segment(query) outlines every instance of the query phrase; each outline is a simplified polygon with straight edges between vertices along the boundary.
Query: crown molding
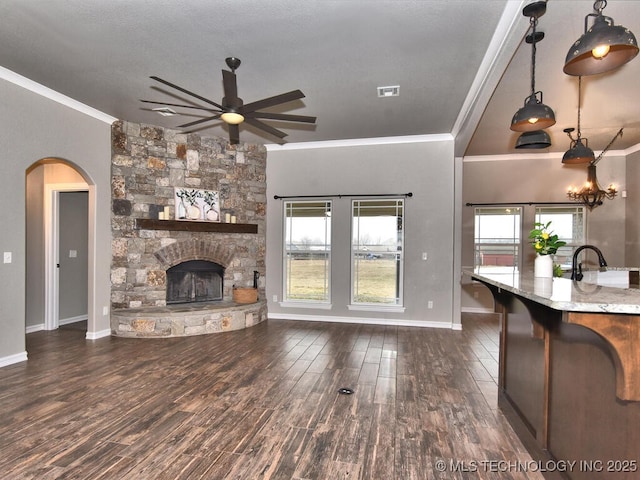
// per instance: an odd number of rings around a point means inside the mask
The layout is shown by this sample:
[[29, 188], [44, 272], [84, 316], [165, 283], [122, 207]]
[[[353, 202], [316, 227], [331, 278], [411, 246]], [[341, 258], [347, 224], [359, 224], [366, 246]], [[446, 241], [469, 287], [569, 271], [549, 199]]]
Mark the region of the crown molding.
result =
[[449, 141], [453, 141], [454, 137], [450, 134], [434, 134], [430, 135], [421, 135], [405, 136], [385, 137], [352, 139], [293, 143], [281, 145], [275, 144], [265, 144], [267, 151], [282, 151], [312, 149], [343, 147], [386, 145], [436, 142]]
[[[469, 156], [463, 157], [463, 163], [482, 162], [509, 161], [537, 160], [544, 159], [561, 160], [565, 152], [549, 152], [547, 153], [540, 153], [536, 154], [532, 153], [493, 155], [485, 155]], [[619, 156], [627, 156], [640, 150], [640, 143], [624, 150], [611, 150], [606, 153], [604, 157]], [[594, 151], [596, 158], [602, 151]]]
[[43, 97], [82, 113], [110, 125], [118, 119], [82, 103], [25, 77], [5, 68], [0, 66], [0, 78], [15, 85], [23, 88]]

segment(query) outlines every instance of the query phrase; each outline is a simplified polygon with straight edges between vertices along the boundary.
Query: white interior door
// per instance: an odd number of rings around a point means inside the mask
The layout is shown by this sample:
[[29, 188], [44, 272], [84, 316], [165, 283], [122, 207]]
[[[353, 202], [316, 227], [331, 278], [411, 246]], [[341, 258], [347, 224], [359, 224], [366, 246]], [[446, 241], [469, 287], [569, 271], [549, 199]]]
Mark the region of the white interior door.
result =
[[[60, 241], [60, 192], [88, 192], [88, 186], [84, 184], [47, 184], [45, 188], [45, 241], [46, 245], [45, 262], [45, 275], [46, 279], [45, 296], [45, 330], [51, 330], [58, 329], [60, 322], [60, 272], [61, 262]], [[85, 217], [84, 222], [86, 231], [88, 232], [87, 220]], [[68, 248], [66, 255], [73, 254], [68, 250], [74, 250]], [[84, 273], [86, 280], [88, 266]], [[83, 248], [87, 250], [87, 241]]]

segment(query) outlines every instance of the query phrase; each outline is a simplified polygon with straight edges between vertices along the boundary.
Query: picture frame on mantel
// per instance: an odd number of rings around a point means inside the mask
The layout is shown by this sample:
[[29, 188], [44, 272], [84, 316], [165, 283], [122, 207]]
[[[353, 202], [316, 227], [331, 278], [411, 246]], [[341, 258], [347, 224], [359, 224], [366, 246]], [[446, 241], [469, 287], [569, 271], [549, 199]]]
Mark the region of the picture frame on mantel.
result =
[[174, 187], [175, 215], [175, 220], [188, 221], [196, 221], [221, 222], [220, 213], [220, 197], [218, 191], [178, 187]]

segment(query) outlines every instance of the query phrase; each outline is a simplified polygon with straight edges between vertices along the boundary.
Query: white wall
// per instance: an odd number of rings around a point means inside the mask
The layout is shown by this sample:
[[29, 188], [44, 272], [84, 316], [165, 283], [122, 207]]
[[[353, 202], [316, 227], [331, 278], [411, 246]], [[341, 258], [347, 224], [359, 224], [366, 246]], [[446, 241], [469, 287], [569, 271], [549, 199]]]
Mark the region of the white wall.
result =
[[[454, 292], [459, 279], [453, 273], [454, 250], [454, 173], [453, 140], [427, 136], [422, 142], [351, 146], [328, 146], [323, 148], [269, 149], [267, 160], [267, 297], [270, 318], [296, 318], [314, 320], [437, 326], [459, 325], [458, 306], [454, 306]], [[334, 198], [332, 216], [332, 269], [331, 310], [284, 307], [272, 297], [282, 300], [283, 202], [273, 196], [375, 194], [397, 194], [413, 192], [405, 203], [405, 227], [404, 312], [365, 312], [349, 310], [350, 288], [350, 197]], [[428, 252], [428, 261], [422, 261], [422, 252]], [[428, 301], [433, 301], [433, 309], [428, 308]]]
[[26, 170], [40, 159], [52, 157], [62, 158], [78, 167], [95, 190], [95, 202], [89, 206], [96, 214], [95, 230], [91, 236], [97, 256], [92, 274], [95, 287], [92, 296], [89, 330], [96, 336], [105, 331], [109, 332], [109, 317], [102, 312], [102, 307], [109, 305], [110, 283], [109, 274], [111, 255], [104, 252], [111, 252], [110, 239], [110, 127], [108, 123], [55, 102], [4, 79], [0, 79], [0, 102], [4, 111], [0, 118], [0, 189], [5, 206], [0, 211], [0, 223], [4, 232], [0, 237], [0, 252], [12, 252], [12, 264], [0, 263], [0, 366], [25, 359], [25, 329], [26, 227]]

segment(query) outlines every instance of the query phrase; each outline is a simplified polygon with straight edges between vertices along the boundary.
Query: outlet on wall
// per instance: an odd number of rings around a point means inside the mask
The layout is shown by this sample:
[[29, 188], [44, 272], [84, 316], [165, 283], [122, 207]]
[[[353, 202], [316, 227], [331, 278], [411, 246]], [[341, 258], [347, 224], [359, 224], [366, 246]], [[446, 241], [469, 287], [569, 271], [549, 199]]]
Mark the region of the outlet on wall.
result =
[[432, 309], [433, 307], [433, 301], [429, 300], [428, 303], [428, 309]]

